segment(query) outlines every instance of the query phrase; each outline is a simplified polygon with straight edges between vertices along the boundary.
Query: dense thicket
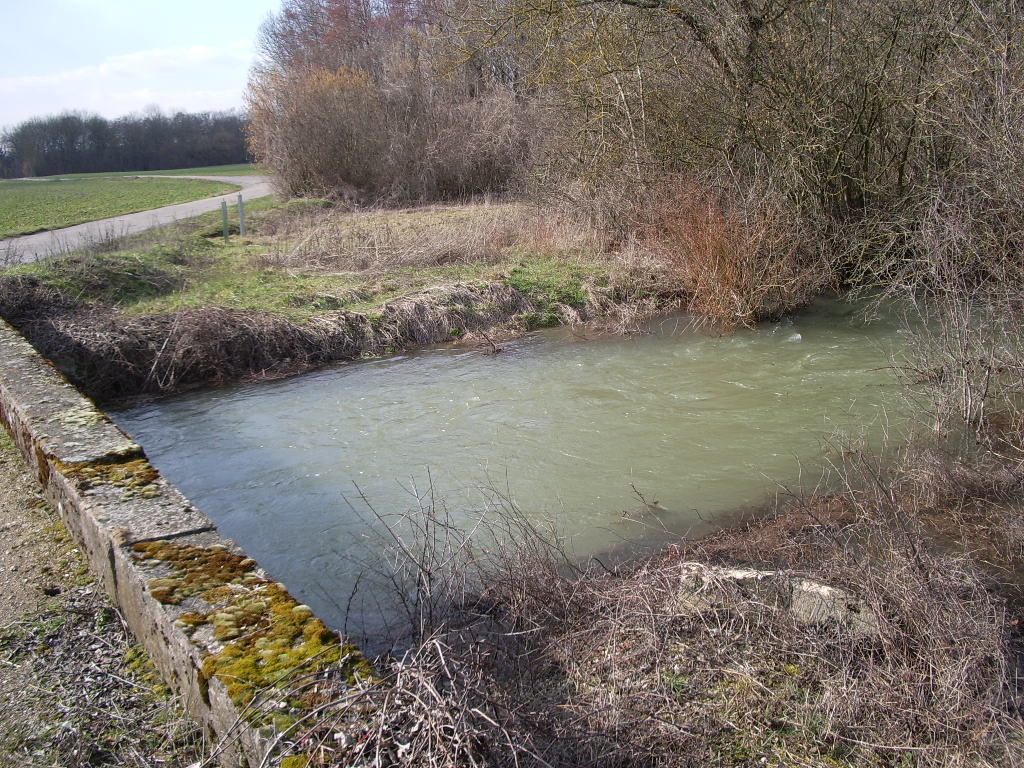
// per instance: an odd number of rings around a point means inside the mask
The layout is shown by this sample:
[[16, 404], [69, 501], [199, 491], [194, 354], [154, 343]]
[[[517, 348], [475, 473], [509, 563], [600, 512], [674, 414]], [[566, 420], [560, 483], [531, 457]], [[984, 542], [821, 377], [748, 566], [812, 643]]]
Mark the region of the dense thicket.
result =
[[249, 101], [251, 146], [256, 157], [271, 168], [284, 191], [291, 194], [332, 194], [380, 199], [446, 199], [506, 188], [523, 167], [533, 129], [533, 106], [516, 92], [514, 77], [493, 67], [485, 69], [475, 57], [462, 57], [453, 24], [439, 9], [408, 0], [288, 0], [280, 14], [270, 19], [260, 33], [260, 59], [253, 72]]
[[68, 173], [122, 171], [145, 171], [247, 162], [248, 156], [245, 141], [245, 116], [235, 112], [163, 114], [153, 109], [141, 115], [128, 115], [111, 121], [100, 116], [69, 112], [55, 116], [30, 119], [6, 131], [0, 138], [0, 175], [7, 178]]
[[[1016, 4], [986, 0], [702, 0], [682, 5], [661, 0], [537, 3], [532, 0], [286, 0], [281, 12], [266, 23], [250, 88], [252, 150], [276, 171], [287, 191], [421, 198], [444, 197], [525, 184], [535, 196], [558, 197], [617, 231], [655, 234], [696, 215], [742, 236], [772, 226], [779, 237], [757, 238], [784, 250], [815, 243], [842, 244], [844, 271], [887, 275], [916, 251], [924, 228], [956, 207], [958, 218], [991, 223], [1018, 215], [1022, 127], [1021, 15]], [[992, 231], [980, 238], [1004, 250], [1005, 234]]]

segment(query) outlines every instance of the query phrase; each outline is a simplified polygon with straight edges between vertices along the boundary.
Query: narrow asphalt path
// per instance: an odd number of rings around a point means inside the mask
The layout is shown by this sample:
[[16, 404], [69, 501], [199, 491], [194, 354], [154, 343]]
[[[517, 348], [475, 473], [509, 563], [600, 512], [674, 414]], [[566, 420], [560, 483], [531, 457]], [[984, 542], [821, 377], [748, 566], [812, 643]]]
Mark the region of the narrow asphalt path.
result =
[[0, 240], [0, 265], [32, 262], [49, 256], [74, 250], [102, 240], [130, 235], [214, 210], [219, 209], [222, 200], [234, 205], [240, 192], [244, 201], [273, 193], [269, 176], [198, 176], [169, 176], [165, 178], [190, 178], [224, 182], [240, 186], [241, 190], [222, 195], [130, 214], [107, 218], [66, 228]]

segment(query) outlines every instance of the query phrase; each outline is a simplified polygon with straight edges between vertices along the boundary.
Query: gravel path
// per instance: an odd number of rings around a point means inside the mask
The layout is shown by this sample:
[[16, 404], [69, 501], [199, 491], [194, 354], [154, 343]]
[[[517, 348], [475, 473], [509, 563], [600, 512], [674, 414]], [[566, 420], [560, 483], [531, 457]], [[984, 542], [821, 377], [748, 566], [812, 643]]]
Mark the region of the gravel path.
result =
[[[102, 240], [129, 235], [218, 209], [222, 201], [235, 204], [239, 191], [227, 194], [131, 214], [127, 214], [56, 230], [0, 240], [0, 264], [5, 265], [35, 261], [41, 258], [77, 249]], [[240, 186], [243, 201], [272, 194], [271, 178], [266, 176], [197, 176], [169, 176], [165, 178], [190, 178], [224, 182]]]
[[177, 701], [166, 693], [145, 653], [135, 646], [120, 618], [93, 580], [75, 544], [40, 498], [35, 483], [6, 434], [0, 428], [0, 765], [22, 768], [182, 768], [202, 765], [203, 742], [199, 729], [182, 714]]

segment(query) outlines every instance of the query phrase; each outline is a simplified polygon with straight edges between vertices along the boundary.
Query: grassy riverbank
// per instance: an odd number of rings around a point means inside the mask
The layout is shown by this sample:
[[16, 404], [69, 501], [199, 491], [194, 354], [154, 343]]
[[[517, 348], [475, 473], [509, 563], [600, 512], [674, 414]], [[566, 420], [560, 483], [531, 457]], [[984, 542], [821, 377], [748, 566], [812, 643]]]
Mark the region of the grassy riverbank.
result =
[[77, 178], [64, 180], [40, 181], [0, 181], [0, 238], [56, 229], [128, 213], [132, 213], [230, 192], [237, 187], [231, 184], [191, 179]]
[[101, 400], [261, 375], [282, 375], [336, 360], [440, 342], [471, 342], [559, 323], [596, 323], [627, 331], [654, 310], [681, 305], [683, 295], [667, 264], [609, 247], [592, 231], [515, 203], [349, 212], [317, 200], [276, 204], [265, 201], [248, 205], [249, 232], [224, 243], [218, 216], [208, 215], [171, 228], [5, 271], [0, 278], [0, 314], [17, 326], [89, 394]]

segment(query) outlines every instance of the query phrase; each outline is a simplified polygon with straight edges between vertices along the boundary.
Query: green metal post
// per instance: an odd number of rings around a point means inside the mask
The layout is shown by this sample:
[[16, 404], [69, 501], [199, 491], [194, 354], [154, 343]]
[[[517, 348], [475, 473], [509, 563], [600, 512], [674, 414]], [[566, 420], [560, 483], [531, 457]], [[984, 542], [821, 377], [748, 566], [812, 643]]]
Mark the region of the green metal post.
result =
[[226, 244], [229, 240], [229, 232], [228, 209], [226, 201], [222, 201], [221, 205], [223, 224], [223, 236]]

